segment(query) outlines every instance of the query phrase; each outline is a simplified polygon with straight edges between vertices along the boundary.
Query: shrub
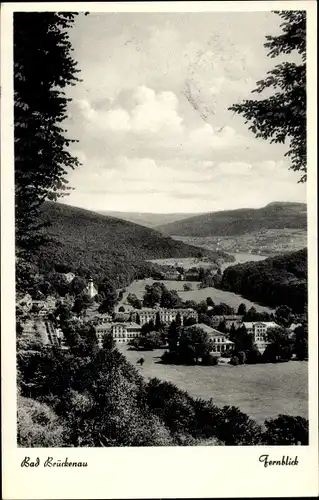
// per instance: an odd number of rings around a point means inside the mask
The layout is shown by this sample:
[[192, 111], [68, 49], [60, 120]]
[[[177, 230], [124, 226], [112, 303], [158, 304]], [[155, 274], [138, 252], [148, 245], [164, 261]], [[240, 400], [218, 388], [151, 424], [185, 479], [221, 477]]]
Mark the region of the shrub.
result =
[[164, 364], [179, 364], [179, 360], [178, 353], [174, 351], [164, 351], [164, 352], [161, 357], [161, 362]]
[[237, 355], [237, 356], [239, 363], [240, 364], [244, 364], [246, 361], [246, 353], [243, 351], [239, 351]]
[[60, 447], [67, 446], [67, 429], [62, 421], [48, 405], [41, 403], [30, 398], [18, 397], [18, 418], [17, 425], [18, 429], [17, 436], [18, 446], [25, 447]]
[[234, 365], [235, 366], [239, 365], [239, 358], [236, 356], [232, 356], [232, 358], [230, 360], [230, 364]]
[[204, 354], [202, 358], [202, 365], [207, 366], [216, 366], [218, 363], [218, 358], [210, 354]]
[[217, 411], [216, 412], [215, 420], [216, 422], [216, 428], [215, 433], [216, 437], [225, 443], [225, 445], [257, 445], [262, 443], [262, 428], [253, 420], [234, 406], [225, 406]]
[[284, 415], [280, 415], [275, 419], [265, 421], [266, 430], [263, 437], [265, 444], [270, 445], [308, 445], [309, 438], [308, 437], [308, 426], [309, 428], [308, 420], [299, 416], [297, 417]]

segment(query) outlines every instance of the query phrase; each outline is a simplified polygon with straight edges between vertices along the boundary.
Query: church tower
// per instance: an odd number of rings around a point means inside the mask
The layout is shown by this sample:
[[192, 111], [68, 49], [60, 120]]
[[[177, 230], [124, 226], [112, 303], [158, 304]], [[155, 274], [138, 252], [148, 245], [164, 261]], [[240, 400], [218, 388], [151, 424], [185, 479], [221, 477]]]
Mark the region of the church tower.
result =
[[93, 283], [93, 280], [90, 278], [88, 281], [88, 285], [86, 289], [89, 297], [92, 298], [98, 294], [98, 292], [95, 287]]

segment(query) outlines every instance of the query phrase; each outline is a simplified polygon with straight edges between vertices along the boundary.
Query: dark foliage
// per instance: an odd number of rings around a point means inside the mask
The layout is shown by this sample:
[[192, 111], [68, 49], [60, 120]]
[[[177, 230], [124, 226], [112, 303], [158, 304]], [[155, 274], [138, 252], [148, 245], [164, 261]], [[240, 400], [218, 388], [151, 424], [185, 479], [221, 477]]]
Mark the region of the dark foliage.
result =
[[307, 300], [307, 248], [297, 252], [271, 257], [259, 262], [250, 262], [229, 267], [224, 270], [221, 288], [241, 295], [255, 302], [258, 302], [272, 307], [281, 306], [284, 297], [285, 304], [291, 308], [294, 313], [303, 313]]
[[276, 65], [263, 80], [257, 82], [257, 87], [253, 92], [261, 94], [265, 91], [271, 91], [271, 95], [263, 99], [247, 100], [240, 104], [234, 105], [229, 109], [245, 117], [246, 122], [252, 123], [249, 127], [256, 137], [268, 140], [272, 143], [284, 143], [290, 141], [286, 155], [291, 161], [290, 169], [301, 172], [300, 182], [305, 182], [307, 178], [307, 130], [306, 107], [306, 11], [284, 11], [276, 12], [281, 18], [282, 33], [277, 36], [266, 36], [267, 42], [263, 45], [269, 50], [268, 56], [272, 58], [298, 52], [300, 56], [300, 64], [287, 60]]
[[77, 13], [37, 12], [15, 12], [14, 17], [14, 124], [15, 168], [15, 193], [16, 239], [19, 249], [29, 250], [44, 240], [38, 231], [40, 224], [36, 216], [41, 205], [45, 199], [55, 200], [68, 192], [68, 183], [65, 177], [68, 171], [79, 165], [78, 160], [69, 153], [69, 146], [75, 141], [67, 138], [63, 123], [67, 115], [67, 105], [69, 100], [65, 93], [65, 87], [76, 85], [78, 71], [76, 62], [72, 57], [68, 31], [74, 22]]
[[[32, 256], [32, 262], [41, 263], [41, 272], [54, 269], [61, 272], [72, 272], [83, 277], [92, 277], [97, 284], [106, 278], [117, 288], [125, 286], [134, 280], [150, 277], [159, 269], [156, 265], [145, 261], [149, 259], [197, 256], [198, 248], [190, 246], [163, 236], [154, 230], [121, 220], [100, 215], [92, 212], [58, 203], [45, 202], [42, 207], [38, 219], [39, 226], [47, 223], [51, 224], [41, 230], [47, 241], [46, 244], [41, 246]], [[209, 254], [209, 251], [202, 250], [202, 254]]]

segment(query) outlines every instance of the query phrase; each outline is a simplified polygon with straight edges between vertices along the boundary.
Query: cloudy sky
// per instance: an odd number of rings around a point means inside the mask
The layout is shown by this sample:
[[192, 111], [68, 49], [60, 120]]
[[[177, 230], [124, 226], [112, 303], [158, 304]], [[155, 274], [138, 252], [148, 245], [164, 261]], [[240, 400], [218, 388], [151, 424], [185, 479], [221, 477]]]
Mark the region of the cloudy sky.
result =
[[74, 50], [74, 57], [78, 60], [83, 82], [72, 88], [69, 95], [74, 99], [69, 108], [68, 132], [70, 136], [79, 140], [73, 151], [84, 164], [68, 175], [69, 183], [76, 189], [63, 202], [92, 210], [112, 210], [166, 213], [175, 212], [202, 212], [247, 207], [260, 207], [272, 201], [306, 201], [306, 186], [298, 184], [299, 175], [289, 170], [283, 145], [272, 145], [253, 136], [242, 118], [227, 110], [230, 105], [250, 97], [255, 84], [274, 65], [274, 60], [269, 59], [263, 46], [265, 35], [279, 33], [279, 18], [270, 12], [254, 13], [145, 13], [91, 14], [87, 17], [79, 16], [70, 34]]

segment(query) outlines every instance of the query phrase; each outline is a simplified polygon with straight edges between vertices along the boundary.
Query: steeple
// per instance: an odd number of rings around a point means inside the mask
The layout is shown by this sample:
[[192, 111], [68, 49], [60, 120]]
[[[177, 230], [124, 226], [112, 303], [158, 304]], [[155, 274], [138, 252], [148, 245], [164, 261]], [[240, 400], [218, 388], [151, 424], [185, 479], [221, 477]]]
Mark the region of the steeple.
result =
[[94, 286], [93, 280], [91, 277], [88, 281], [87, 290], [88, 295], [91, 299], [92, 298], [98, 294], [98, 292]]

